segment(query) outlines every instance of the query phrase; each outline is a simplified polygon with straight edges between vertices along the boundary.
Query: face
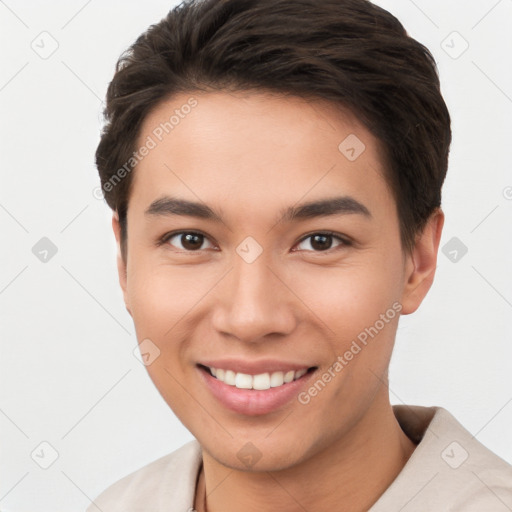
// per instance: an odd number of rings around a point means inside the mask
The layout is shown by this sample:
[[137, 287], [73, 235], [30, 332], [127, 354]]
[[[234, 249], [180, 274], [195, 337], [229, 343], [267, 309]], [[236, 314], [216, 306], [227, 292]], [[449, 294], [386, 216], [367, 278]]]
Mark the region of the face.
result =
[[[118, 260], [126, 305], [134, 321], [138, 341], [151, 348], [147, 369], [154, 383], [173, 411], [212, 457], [226, 466], [247, 470], [247, 455], [259, 458], [257, 470], [281, 469], [298, 465], [338, 442], [364, 417], [381, 407], [387, 398], [382, 391], [400, 314], [413, 312], [424, 294], [413, 276], [417, 261], [402, 252], [395, 202], [385, 180], [379, 142], [350, 115], [325, 103], [252, 92], [181, 94], [158, 106], [144, 121], [137, 146], [153, 146], [135, 168], [127, 217], [127, 261]], [[166, 124], [177, 109], [172, 129]], [[119, 225], [113, 221], [119, 241]]]

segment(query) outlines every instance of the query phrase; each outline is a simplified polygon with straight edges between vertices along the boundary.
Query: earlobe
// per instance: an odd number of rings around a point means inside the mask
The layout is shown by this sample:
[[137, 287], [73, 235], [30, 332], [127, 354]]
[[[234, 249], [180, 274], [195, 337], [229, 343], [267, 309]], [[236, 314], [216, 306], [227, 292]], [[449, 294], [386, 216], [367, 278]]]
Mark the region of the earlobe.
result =
[[123, 257], [123, 253], [121, 247], [122, 243], [121, 234], [121, 228], [119, 220], [119, 216], [117, 211], [114, 211], [112, 218], [112, 226], [114, 233], [116, 241], [117, 249], [117, 265], [119, 281], [123, 294], [125, 305], [128, 312], [131, 316], [131, 311], [129, 305], [128, 295], [127, 290], [127, 267], [126, 262]]
[[433, 282], [437, 265], [437, 257], [440, 240], [444, 223], [444, 214], [439, 207], [432, 213], [423, 230], [418, 236], [414, 247], [410, 254], [407, 256], [405, 282], [402, 297], [402, 314], [410, 314], [416, 311], [427, 294]]

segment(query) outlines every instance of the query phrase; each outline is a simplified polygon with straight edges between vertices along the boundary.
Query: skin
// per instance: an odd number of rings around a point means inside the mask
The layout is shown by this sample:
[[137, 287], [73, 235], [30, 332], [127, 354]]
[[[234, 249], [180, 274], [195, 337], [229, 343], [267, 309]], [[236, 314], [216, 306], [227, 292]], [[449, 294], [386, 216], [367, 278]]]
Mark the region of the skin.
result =
[[[253, 92], [216, 92], [177, 95], [157, 106], [145, 119], [138, 139], [141, 145], [157, 126], [193, 96], [199, 103], [136, 167], [128, 209], [128, 234], [126, 258], [121, 254], [119, 223], [114, 213], [113, 226], [119, 248], [118, 269], [126, 307], [133, 318], [139, 342], [148, 338], [160, 349], [160, 356], [146, 368], [162, 396], [203, 448], [203, 467], [198, 480], [195, 509], [213, 512], [295, 510], [333, 511], [342, 507], [352, 511], [367, 510], [396, 478], [415, 448], [399, 426], [390, 406], [387, 374], [400, 314], [395, 316], [306, 406], [294, 399], [272, 413], [255, 416], [240, 415], [222, 406], [198, 377], [197, 362], [231, 355], [249, 360], [271, 358], [317, 366], [319, 374], [327, 370], [367, 326], [371, 326], [397, 301], [403, 315], [416, 311], [432, 284], [444, 217], [442, 210], [435, 210], [410, 254], [402, 250], [396, 204], [384, 178], [380, 143], [352, 115], [324, 102]], [[279, 222], [281, 209], [304, 202], [342, 195], [350, 196], [367, 207], [370, 217], [355, 213]], [[185, 216], [145, 214], [150, 204], [165, 195], [205, 203], [221, 215], [222, 222]], [[337, 147], [349, 134], [355, 134], [367, 147], [355, 161], [349, 161]], [[158, 243], [165, 234], [178, 230], [204, 233], [198, 249], [187, 251], [180, 236]], [[264, 250], [254, 262], [248, 264], [235, 250], [250, 235]], [[332, 247], [322, 251], [305, 236], [327, 231], [335, 232], [351, 242], [348, 246], [333, 237]], [[259, 461], [248, 469], [236, 455], [250, 441], [262, 455]]]

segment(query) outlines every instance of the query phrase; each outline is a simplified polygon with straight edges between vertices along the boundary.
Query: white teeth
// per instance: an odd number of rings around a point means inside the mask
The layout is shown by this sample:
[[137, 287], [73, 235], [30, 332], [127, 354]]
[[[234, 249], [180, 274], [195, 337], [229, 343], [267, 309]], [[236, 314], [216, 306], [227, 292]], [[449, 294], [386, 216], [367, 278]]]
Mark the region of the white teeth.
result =
[[230, 370], [226, 370], [223, 382], [229, 385], [234, 386], [235, 386], [236, 378], [236, 373]]
[[284, 373], [279, 371], [280, 372], [275, 372], [271, 374], [270, 379], [270, 387], [277, 387], [283, 385], [284, 381]]
[[250, 375], [241, 373], [237, 373], [236, 375], [235, 384], [236, 387], [242, 389], [252, 389], [253, 381], [253, 377]]
[[288, 383], [292, 381], [294, 379], [295, 373], [294, 371], [289, 371], [285, 374], [284, 375], [284, 383]]
[[307, 369], [302, 369], [296, 372], [295, 371], [295, 375], [294, 380], [296, 380], [303, 376], [307, 371]]
[[278, 387], [298, 379], [307, 373], [307, 368], [295, 371], [292, 370], [287, 372], [278, 371], [271, 373], [264, 373], [256, 375], [252, 375], [241, 373], [236, 373], [231, 370], [217, 369], [209, 366], [211, 374], [226, 384], [242, 389], [266, 390], [274, 387]]
[[252, 385], [253, 389], [260, 390], [265, 390], [270, 388], [270, 377], [269, 373], [265, 373], [263, 374], [259, 374], [254, 376]]

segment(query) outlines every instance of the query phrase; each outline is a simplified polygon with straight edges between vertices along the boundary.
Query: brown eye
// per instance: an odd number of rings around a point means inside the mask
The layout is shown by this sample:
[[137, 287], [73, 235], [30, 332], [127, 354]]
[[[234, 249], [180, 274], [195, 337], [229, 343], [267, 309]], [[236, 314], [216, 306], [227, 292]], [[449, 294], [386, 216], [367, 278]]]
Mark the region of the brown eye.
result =
[[329, 249], [332, 245], [332, 236], [328, 235], [315, 235], [311, 237], [311, 246], [316, 250], [320, 250], [320, 251]]
[[[345, 245], [349, 245], [349, 243], [344, 240], [340, 237], [330, 233], [315, 233], [306, 237], [298, 244], [299, 250], [311, 250], [315, 252], [319, 252], [326, 251], [330, 249]], [[300, 248], [301, 244], [304, 247]]]
[[182, 250], [187, 251], [197, 251], [201, 249], [205, 241], [210, 243], [206, 237], [206, 236], [200, 233], [190, 232], [180, 232], [182, 233], [177, 233], [167, 238], [166, 242], [175, 247]]

